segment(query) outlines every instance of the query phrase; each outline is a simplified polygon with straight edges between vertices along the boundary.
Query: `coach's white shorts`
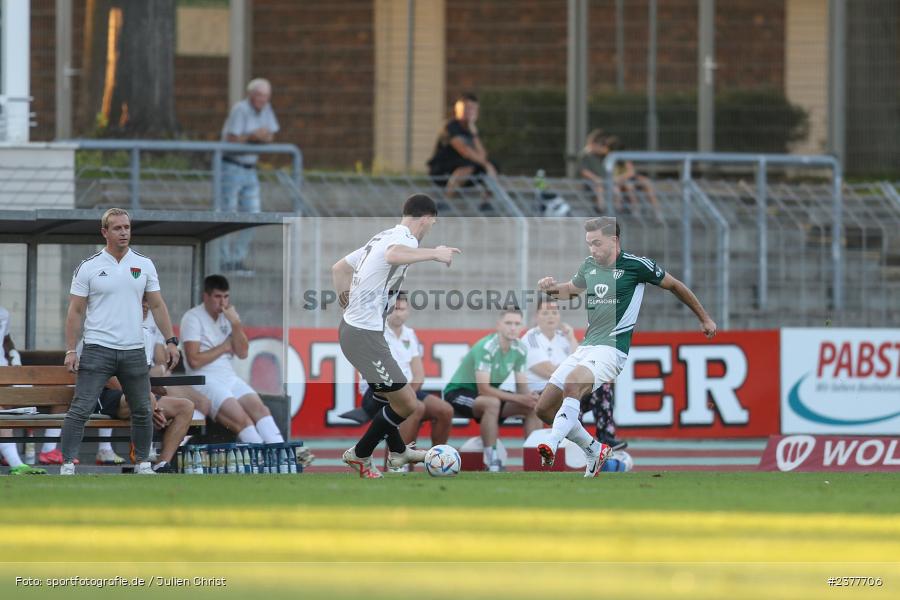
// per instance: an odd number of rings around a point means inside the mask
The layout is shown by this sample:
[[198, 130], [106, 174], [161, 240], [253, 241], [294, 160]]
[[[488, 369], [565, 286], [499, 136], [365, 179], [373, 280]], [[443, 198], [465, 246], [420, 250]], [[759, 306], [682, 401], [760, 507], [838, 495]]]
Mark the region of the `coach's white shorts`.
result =
[[594, 346], [579, 346], [574, 353], [563, 361], [550, 377], [549, 382], [560, 389], [564, 389], [565, 381], [571, 371], [578, 366], [582, 366], [590, 370], [594, 377], [592, 392], [604, 383], [613, 382], [626, 363], [627, 355], [613, 347], [602, 345]]
[[225, 401], [230, 398], [239, 398], [242, 396], [256, 392], [243, 380], [236, 375], [207, 375], [207, 384], [200, 386], [193, 386], [196, 390], [206, 396], [211, 401], [211, 412], [210, 417], [215, 418], [220, 408]]

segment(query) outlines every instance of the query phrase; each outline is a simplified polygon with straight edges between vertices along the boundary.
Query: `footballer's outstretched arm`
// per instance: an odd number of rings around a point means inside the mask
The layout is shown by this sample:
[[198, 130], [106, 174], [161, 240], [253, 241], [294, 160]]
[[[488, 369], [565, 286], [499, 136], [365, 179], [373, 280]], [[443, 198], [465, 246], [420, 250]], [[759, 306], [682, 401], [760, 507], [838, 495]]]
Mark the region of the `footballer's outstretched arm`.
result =
[[345, 308], [349, 299], [349, 291], [351, 287], [352, 279], [354, 271], [353, 267], [349, 264], [344, 257], [332, 266], [332, 277], [334, 289], [338, 296], [341, 308]]
[[388, 248], [385, 254], [385, 258], [386, 262], [392, 265], [405, 265], [428, 261], [434, 261], [442, 263], [448, 266], [452, 263], [453, 255], [461, 253], [458, 248], [443, 246], [439, 246], [435, 248], [413, 248], [400, 244], [394, 244]]
[[717, 333], [717, 326], [691, 289], [678, 279], [667, 273], [659, 285], [662, 288], [671, 291], [678, 299], [692, 310], [697, 317], [701, 324], [701, 329], [707, 338], [711, 338]]
[[581, 294], [585, 290], [576, 286], [571, 280], [564, 283], [559, 283], [552, 277], [545, 277], [538, 281], [538, 289], [544, 292], [554, 298], [560, 300], [564, 300]]

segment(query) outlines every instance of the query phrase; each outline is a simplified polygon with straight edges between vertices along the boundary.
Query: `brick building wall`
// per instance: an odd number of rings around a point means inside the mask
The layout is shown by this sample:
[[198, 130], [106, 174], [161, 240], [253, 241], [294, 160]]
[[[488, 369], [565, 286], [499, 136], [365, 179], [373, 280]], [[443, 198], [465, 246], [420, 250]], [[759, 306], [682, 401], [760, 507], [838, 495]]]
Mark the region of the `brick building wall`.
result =
[[326, 3], [298, 2], [291, 0], [270, 0], [253, 4], [253, 75], [270, 79], [273, 85], [273, 104], [282, 128], [277, 140], [296, 144], [303, 149], [305, 166], [352, 168], [358, 160], [368, 167], [373, 155], [374, 53], [373, 0], [333, 0]]
[[[563, 0], [457, 0], [447, 5], [447, 96], [448, 104], [461, 90], [511, 86], [565, 86], [567, 61], [567, 2]], [[717, 87], [722, 89], [766, 87], [782, 89], [784, 74], [784, 0], [731, 0], [716, 4], [716, 31]], [[695, 90], [697, 74], [697, 0], [659, 0], [657, 12], [657, 88], [659, 92]], [[615, 0], [593, 0], [589, 5], [588, 42], [588, 77], [592, 91], [616, 89], [616, 35]], [[624, 5], [625, 90], [639, 92], [645, 90], [648, 34], [648, 0], [628, 0]]]
[[[253, 50], [252, 75], [270, 78], [274, 86], [273, 104], [283, 127], [278, 140], [298, 144], [304, 151], [307, 166], [349, 168], [360, 162], [368, 167], [373, 155], [374, 43], [372, 0], [336, 0], [326, 3], [268, 0], [253, 3]], [[532, 86], [564, 89], [566, 78], [567, 0], [453, 0], [446, 7], [446, 89], [447, 105], [461, 90]], [[733, 0], [716, 6], [717, 85], [718, 89], [784, 86], [784, 0]], [[176, 113], [182, 136], [199, 139], [216, 139], [229, 109], [227, 98], [228, 58], [223, 56], [178, 56], [175, 64]], [[659, 0], [658, 91], [694, 91], [696, 84], [696, 0]], [[32, 0], [32, 86], [38, 120], [32, 139], [52, 139], [54, 132], [54, 0]], [[592, 92], [615, 89], [615, 0], [593, 0], [589, 5], [589, 79]], [[625, 1], [625, 89], [643, 91], [646, 78], [647, 0]], [[73, 15], [73, 68], [79, 68], [83, 52], [84, 7], [78, 2]], [[83, 117], [75, 126], [75, 136], [90, 134], [92, 120]], [[79, 104], [79, 79], [72, 80], [76, 116]]]

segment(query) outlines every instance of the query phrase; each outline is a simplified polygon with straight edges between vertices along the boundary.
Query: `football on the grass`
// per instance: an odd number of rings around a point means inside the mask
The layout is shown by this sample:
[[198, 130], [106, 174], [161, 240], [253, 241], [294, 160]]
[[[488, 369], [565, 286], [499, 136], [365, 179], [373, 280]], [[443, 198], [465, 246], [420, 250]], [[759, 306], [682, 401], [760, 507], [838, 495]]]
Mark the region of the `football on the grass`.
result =
[[456, 449], [451, 446], [443, 444], [432, 447], [426, 454], [424, 465], [428, 474], [434, 477], [449, 477], [457, 475], [460, 472], [461, 462], [460, 456]]

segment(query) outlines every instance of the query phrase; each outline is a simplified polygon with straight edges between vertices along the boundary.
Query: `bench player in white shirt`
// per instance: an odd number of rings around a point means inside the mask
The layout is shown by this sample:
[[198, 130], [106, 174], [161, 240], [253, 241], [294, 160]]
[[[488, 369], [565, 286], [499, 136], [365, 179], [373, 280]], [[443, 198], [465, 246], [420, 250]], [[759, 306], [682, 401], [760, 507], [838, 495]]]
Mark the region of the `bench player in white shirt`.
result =
[[255, 391], [236, 374], [231, 364], [233, 355], [245, 360], [248, 356], [249, 342], [236, 309], [230, 302], [229, 282], [223, 275], [210, 275], [204, 279], [203, 302], [186, 312], [181, 321], [181, 327], [187, 374], [205, 375], [207, 384], [193, 387], [210, 401], [210, 416], [231, 431], [244, 443], [280, 443], [284, 440], [269, 410]]
[[389, 450], [388, 465], [393, 468], [424, 460], [425, 452], [406, 447], [398, 427], [415, 411], [418, 401], [415, 393], [392, 355], [384, 335], [384, 321], [391, 310], [408, 266], [417, 262], [434, 261], [449, 265], [460, 250], [452, 247], [420, 248], [419, 244], [437, 220], [437, 209], [433, 200], [424, 194], [415, 194], [406, 199], [400, 224], [374, 235], [366, 244], [335, 263], [332, 268], [333, 282], [342, 306], [347, 306], [338, 329], [341, 351], [372, 387], [376, 399], [383, 404], [359, 442], [343, 454], [343, 461], [363, 478], [379, 478], [383, 475], [372, 463], [371, 456], [376, 446], [386, 437]]
[[542, 297], [538, 302], [536, 312], [536, 326], [528, 330], [522, 338], [527, 348], [527, 372], [529, 391], [541, 393], [555, 370], [575, 349], [578, 345], [573, 328], [561, 320], [558, 304], [555, 300]]
[[[21, 366], [21, 360], [19, 354], [16, 350], [9, 334], [10, 313], [0, 305], [0, 367], [7, 366]], [[24, 464], [19, 455], [17, 444], [8, 442], [0, 444], [0, 453], [11, 468], [10, 474], [46, 474], [46, 470]], [[12, 436], [12, 429], [0, 429], [0, 439]]]

